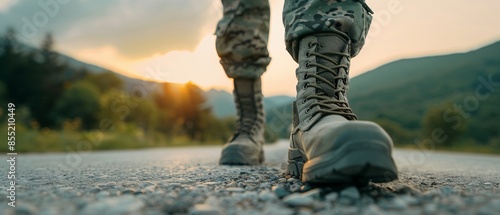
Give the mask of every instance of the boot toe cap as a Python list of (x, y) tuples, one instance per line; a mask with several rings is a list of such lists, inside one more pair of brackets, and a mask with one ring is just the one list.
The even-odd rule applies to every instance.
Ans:
[(361, 146), (377, 142), (377, 147), (381, 147), (391, 153), (393, 145), (391, 138), (380, 126), (372, 122), (362, 121), (344, 121), (340, 122), (330, 122), (319, 124), (309, 131), (310, 135), (304, 134), (304, 141), (302, 142), (308, 143), (305, 147), (308, 158), (313, 158), (329, 152), (337, 150), (343, 147), (347, 144), (356, 144)]

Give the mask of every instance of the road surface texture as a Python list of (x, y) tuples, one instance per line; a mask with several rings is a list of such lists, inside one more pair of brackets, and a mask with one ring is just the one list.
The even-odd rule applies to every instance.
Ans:
[[(286, 159), (287, 141), (282, 141), (276, 144), (266, 146), (266, 163), (259, 166), (217, 166), (220, 147), (199, 147), (152, 149), (133, 151), (88, 152), (78, 155), (74, 153), (48, 154), (21, 154), (17, 155), (16, 208), (8, 206), (7, 192), (8, 184), (6, 176), (2, 180), (1, 189), (0, 214), (36, 214), (125, 215), (196, 214), (203, 215), (226, 214), (301, 214), (428, 214), (500, 214), (500, 156), (448, 153), (431, 151), (405, 150), (396, 150), (394, 154), (400, 171), (400, 180), (384, 184), (370, 184), (364, 187), (346, 186), (316, 188), (304, 185), (300, 181), (283, 175), (284, 163)], [(1, 172), (7, 172), (8, 164), (1, 165)]]

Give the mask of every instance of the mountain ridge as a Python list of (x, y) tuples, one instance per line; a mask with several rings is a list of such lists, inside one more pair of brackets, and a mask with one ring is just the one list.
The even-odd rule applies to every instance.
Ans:
[[(359, 119), (379, 122), (391, 135), (396, 142), (412, 143), (416, 139), (422, 137), (423, 121), (430, 111), (440, 106), (448, 105), (446, 111), (450, 111), (454, 114), (459, 113), (455, 106), (464, 108), (467, 102), (480, 102), (477, 108), (467, 113), (463, 120), (467, 125), (462, 140), (484, 143), (494, 141), (500, 133), (497, 121), (500, 116), (496, 110), (500, 104), (500, 89), (492, 92), (487, 100), (479, 100), (474, 97), (476, 88), (482, 84), (480, 79), (488, 80), (490, 77), (500, 83), (500, 41), (467, 52), (442, 55), (403, 59), (390, 62), (351, 79), (348, 96), (351, 107)], [(284, 120), (282, 116), (268, 115), (268, 120), (272, 123), (280, 122), (290, 124), (291, 117)], [(283, 137), (288, 137), (286, 126), (281, 126), (278, 132)], [(279, 108), (282, 112), (291, 113), (291, 103)]]
[[(380, 66), (372, 70), (366, 72), (355, 77), (351, 81), (351, 88), (356, 90), (350, 92), (349, 96), (358, 96), (356, 95), (351, 95), (364, 90), (358, 90), (364, 85), (369, 84), (369, 79), (374, 79), (376, 80), (383, 79), (387, 81), (394, 80), (400, 80), (404, 77), (412, 74), (409, 74), (409, 71), (401, 70), (404, 72), (397, 73), (390, 70), (394, 70), (394, 65), (410, 63), (412, 64), (412, 67), (407, 66), (411, 69), (416, 70), (416, 68), (421, 69), (425, 71), (426, 67), (433, 67), (441, 61), (445, 61), (459, 57), (467, 56), (471, 54), (477, 57), (483, 57), (487, 55), (491, 57), (495, 56), (493, 53), (498, 50), (500, 50), (500, 41), (497, 41), (485, 46), (472, 50), (466, 52), (446, 54), (440, 55), (426, 56), (413, 58), (408, 58), (396, 60)], [(445, 67), (448, 65), (443, 65), (441, 66)], [(376, 74), (372, 72), (376, 70)], [(399, 82), (399, 84), (405, 84), (403, 83)], [(424, 66), (424, 68), (420, 67)]]

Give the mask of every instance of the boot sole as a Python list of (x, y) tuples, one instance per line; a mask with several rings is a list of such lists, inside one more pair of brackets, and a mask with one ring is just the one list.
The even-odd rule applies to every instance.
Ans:
[[(287, 172), (293, 176), (301, 176), (303, 182), (322, 184), (365, 184), (369, 182), (380, 183), (389, 182), (397, 179), (397, 169), (390, 153), (383, 143), (377, 142), (349, 143), (349, 142), (339, 149), (312, 159), (304, 163), (300, 156), (288, 161)], [(300, 151), (292, 152), (299, 148), (291, 149), (290, 154), (300, 154)]]
[(261, 164), (264, 160), (264, 156), (262, 148), (256, 155), (254, 148), (253, 149), (239, 145), (229, 145), (222, 150), (221, 157), (218, 164), (225, 165), (257, 165)]

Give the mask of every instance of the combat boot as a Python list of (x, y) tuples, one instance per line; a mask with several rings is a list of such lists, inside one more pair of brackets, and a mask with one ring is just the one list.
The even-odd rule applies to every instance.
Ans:
[(349, 84), (350, 47), (351, 43), (348, 36), (340, 32), (317, 35), (306, 36), (295, 44), (296, 50), (295, 59), (299, 64), (296, 74), (298, 80), (297, 89), (297, 97), (293, 104), (293, 126), (288, 157), (287, 170), (288, 174), (302, 179), (303, 182), (315, 183), (344, 184), (375, 182), (387, 182), (397, 179), (397, 169), (392, 157), (393, 143), (388, 134), (379, 126), (373, 122), (359, 121), (351, 109), (346, 96)]
[(223, 148), (219, 162), (220, 164), (231, 165), (256, 165), (262, 163), (264, 159), (263, 151), (264, 135), (264, 123), (265, 117), (264, 115), (261, 86), (261, 82), (260, 78), (256, 79), (252, 79), (234, 78), (234, 89), (233, 93), (237, 111), (236, 130), (234, 134)]

